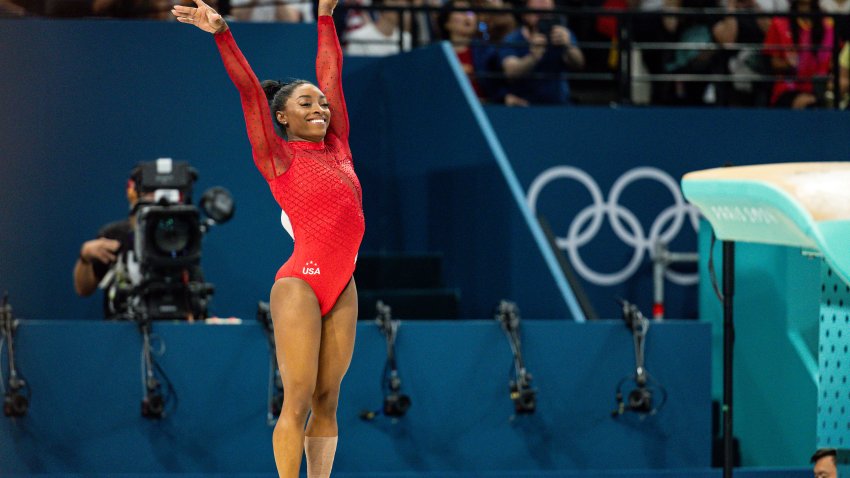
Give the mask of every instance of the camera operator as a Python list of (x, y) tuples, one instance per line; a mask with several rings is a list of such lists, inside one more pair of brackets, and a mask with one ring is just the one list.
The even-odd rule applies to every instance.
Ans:
[(98, 286), (105, 290), (103, 304), (104, 318), (148, 321), (152, 319), (190, 320), (206, 318), (207, 304), (213, 293), (213, 285), (204, 282), (201, 266), (201, 238), (210, 226), (227, 221), (233, 213), (232, 195), (223, 188), (215, 187), (207, 191), (202, 199), (203, 210), (210, 218), (202, 220), (198, 209), (192, 206), (192, 186), (197, 177), (197, 171), (184, 162), (175, 162), (168, 158), (161, 158), (154, 161), (141, 163), (133, 170), (127, 183), (127, 199), (131, 212), (127, 219), (111, 223), (101, 228), (97, 238), (83, 243), (74, 271), (74, 286), (79, 296), (90, 296)]
[[(135, 219), (132, 213), (138, 201), (138, 195), (135, 185), (135, 180), (131, 177), (127, 182), (126, 194), (129, 205), (130, 213), (126, 219), (110, 223), (102, 227), (97, 234), (97, 238), (84, 242), (81, 247), (80, 253), (75, 265), (73, 275), (75, 291), (81, 297), (91, 296), (112, 266), (133, 247), (133, 237), (132, 233), (135, 227)], [(115, 308), (126, 309), (126, 304), (114, 304), (110, 307), (109, 298), (106, 294), (104, 300), (104, 318), (111, 318), (110, 308)]]

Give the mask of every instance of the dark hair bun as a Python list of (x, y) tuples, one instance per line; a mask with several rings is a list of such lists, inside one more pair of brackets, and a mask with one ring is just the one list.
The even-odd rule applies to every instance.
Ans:
[(267, 100), (271, 102), (275, 95), (285, 84), (275, 80), (264, 80), (261, 84), (267, 98)]

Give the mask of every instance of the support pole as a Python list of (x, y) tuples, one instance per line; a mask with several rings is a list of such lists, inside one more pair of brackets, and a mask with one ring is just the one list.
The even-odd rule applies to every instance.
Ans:
[(723, 261), (722, 283), (723, 291), (723, 321), (724, 327), (723, 340), (723, 404), (722, 408), (723, 426), (723, 478), (731, 478), (733, 473), (734, 459), (733, 432), (733, 358), (734, 336), (733, 309), (734, 285), (734, 261), (735, 243), (731, 241), (722, 241)]

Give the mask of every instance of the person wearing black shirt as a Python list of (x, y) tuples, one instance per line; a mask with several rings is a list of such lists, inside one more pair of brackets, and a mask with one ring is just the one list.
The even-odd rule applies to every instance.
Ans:
[[(126, 219), (109, 223), (100, 229), (95, 239), (89, 240), (82, 244), (79, 255), (74, 267), (73, 278), (76, 293), (82, 297), (87, 297), (92, 295), (108, 272), (119, 259), (126, 257), (126, 253), (133, 249), (133, 234), (135, 219), (132, 215)], [(126, 310), (126, 304), (110, 304), (109, 294), (104, 294), (104, 318), (113, 318), (115, 314), (115, 309)], [(133, 179), (128, 181), (127, 196), (131, 212), (138, 201), (138, 197)]]

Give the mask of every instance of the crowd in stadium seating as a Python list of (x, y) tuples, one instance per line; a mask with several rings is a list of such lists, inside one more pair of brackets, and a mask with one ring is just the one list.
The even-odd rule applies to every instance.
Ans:
[[(450, 41), (476, 95), (484, 102), (517, 106), (549, 104), (628, 102), (636, 104), (713, 106), (719, 105), (803, 108), (847, 107), (848, 98), (848, 69), (850, 57), (845, 41), (850, 37), (850, 0), (344, 0), (336, 18), (347, 55), (384, 56), (440, 40)], [(0, 0), (0, 16), (116, 17), (171, 20), (170, 7), (174, 0)], [(270, 22), (315, 22), (314, 0), (212, 0), (212, 4), (235, 21)], [(629, 18), (597, 14), (601, 10), (642, 12)], [(781, 14), (812, 14), (829, 13), (831, 17), (788, 17)], [(732, 16), (726, 12), (764, 12), (766, 16)], [(424, 6), (433, 8), (401, 14), (399, 9)], [(572, 11), (570, 18), (554, 11), (562, 6)], [(538, 11), (531, 14), (511, 11), (523, 7)], [(674, 14), (704, 10), (702, 16)], [(579, 15), (583, 8), (597, 9)], [(632, 81), (622, 81), (624, 71)], [(483, 7), (492, 11), (475, 13)], [(624, 38), (632, 43), (625, 49)], [(177, 0), (190, 5), (192, 0)]]

